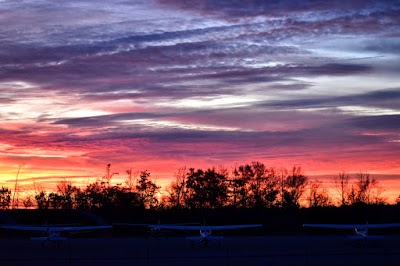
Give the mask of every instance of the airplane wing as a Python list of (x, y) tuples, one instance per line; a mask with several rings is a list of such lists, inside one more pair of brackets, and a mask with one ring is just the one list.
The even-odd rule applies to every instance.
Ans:
[(152, 224), (145, 224), (137, 223), (139, 224), (127, 223), (113, 223), (113, 226), (126, 226), (139, 227), (143, 227), (152, 226)]
[(152, 227), (157, 229), (161, 229), (180, 230), (188, 231), (197, 230), (195, 231), (202, 230), (214, 230), (212, 231), (219, 230), (227, 230), (240, 229), (249, 228), (262, 227), (262, 224), (246, 224), (242, 225), (233, 225), (213, 226), (204, 226), (176, 225), (153, 225)]
[(160, 225), (179, 225), (199, 225), (199, 223), (182, 223), (164, 224), (158, 224), (140, 223), (113, 223), (114, 226), (131, 226), (135, 227), (135, 226), (139, 227), (143, 227), (145, 226), (150, 227), (154, 227)]
[(69, 232), (76, 231), (89, 231), (105, 229), (110, 229), (113, 227), (111, 226), (76, 226), (72, 227), (51, 227), (51, 230), (54, 231), (65, 231)]
[(0, 228), (15, 230), (32, 231), (42, 231), (44, 232), (49, 230), (54, 231), (62, 232), (62, 231), (66, 232), (67, 231), (71, 232), (74, 231), (89, 231), (103, 229), (110, 229), (113, 227), (111, 226), (63, 226), (57, 227), (59, 226), (52, 226), (50, 227), (46, 226), (42, 226), (22, 225), (0, 225)]
[(353, 224), (303, 224), (303, 227), (311, 227), (324, 228), (341, 229), (352, 229), (356, 228), (365, 227), (365, 224), (361, 225)]
[(32, 231), (48, 231), (48, 227), (40, 226), (22, 225), (0, 225), (0, 228), (15, 230)]
[(369, 224), (365, 227), (372, 228), (387, 228), (400, 227), (400, 223), (387, 223), (385, 224)]
[(342, 229), (355, 229), (355, 228), (359, 229), (366, 228), (370, 229), (381, 228), (385, 228), (400, 227), (400, 223), (388, 223), (386, 224), (303, 224), (304, 227), (314, 227), (323, 228)]

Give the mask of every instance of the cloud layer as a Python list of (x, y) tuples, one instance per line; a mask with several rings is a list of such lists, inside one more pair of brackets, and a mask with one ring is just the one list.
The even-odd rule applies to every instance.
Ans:
[(9, 1), (0, 4), (0, 148), (2, 176), (11, 182), (17, 165), (24, 161), (29, 169), (24, 177), (101, 176), (108, 162), (121, 172), (131, 167), (141, 170), (148, 169), (165, 182), (180, 166), (203, 167), (218, 165), (228, 166), (258, 160), (272, 166), (300, 165), (309, 174), (363, 171), (375, 173), (396, 174), (400, 169), (400, 135), (399, 130), (400, 104), (399, 50), (400, 38), (400, 6), (398, 1), (256, 1), (204, 1), (170, 0), (146, 1), (109, 1), (95, 4), (91, 1), (70, 1), (63, 3), (44, 0)]

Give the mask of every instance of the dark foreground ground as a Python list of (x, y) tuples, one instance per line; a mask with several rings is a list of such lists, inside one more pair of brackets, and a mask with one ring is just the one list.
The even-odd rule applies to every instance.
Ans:
[(183, 237), (171, 237), (167, 239), (123, 238), (72, 238), (66, 242), (59, 248), (52, 246), (42, 247), (40, 242), (33, 241), (23, 238), (0, 238), (0, 264), (9, 266), (18, 265), (71, 265), (75, 266), (86, 265), (140, 265), (148, 266), (171, 265), (233, 265), (363, 265), (400, 265), (400, 235), (387, 236), (383, 239), (364, 242), (356, 242), (348, 240), (345, 236), (295, 236), (225, 237), (221, 246), (216, 243), (211, 243), (207, 248), (198, 245), (194, 246)]

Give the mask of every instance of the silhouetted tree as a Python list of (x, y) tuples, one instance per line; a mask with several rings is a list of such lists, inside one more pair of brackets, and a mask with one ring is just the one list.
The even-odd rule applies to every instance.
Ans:
[(2, 210), (9, 209), (9, 208), (11, 204), (11, 190), (2, 186), (2, 188), (0, 190), (0, 207)]
[(361, 173), (357, 175), (357, 180), (356, 184), (357, 188), (357, 199), (356, 197), (357, 202), (360, 202), (369, 204), (370, 202), (370, 193), (373, 186), (375, 185), (376, 181), (374, 178), (371, 179), (369, 174), (365, 174)]
[(128, 169), (130, 170), (126, 170), (126, 172), (128, 175), (128, 177), (126, 181), (125, 182), (126, 185), (129, 191), (131, 192), (135, 189), (135, 185), (134, 174), (132, 170), (133, 169)]
[(117, 208), (126, 209), (137, 206), (141, 206), (141, 200), (138, 193), (130, 191), (130, 189), (119, 184), (114, 186), (106, 187), (102, 190), (102, 197), (101, 208)]
[(61, 209), (62, 207), (62, 197), (58, 194), (54, 192), (52, 192), (48, 194), (48, 198), (49, 208), (52, 209)]
[(301, 173), (301, 167), (293, 167), (290, 173), (285, 170), (283, 171), (282, 182), (282, 208), (300, 208), (300, 199), (307, 185), (308, 178)]
[(348, 192), (347, 198), (347, 202), (352, 205), (353, 204), (358, 203), (357, 200), (357, 192), (355, 188), (354, 189), (354, 185), (352, 185)]
[[(278, 173), (274, 168), (268, 168), (259, 161), (235, 167), (232, 178), (224, 167), (218, 170), (214, 168), (205, 170), (192, 168), (188, 170), (180, 168), (168, 190), (169, 195), (165, 196), (161, 204), (157, 198), (160, 188), (150, 180), (150, 174), (147, 170), (141, 172), (136, 183), (132, 178), (132, 170), (127, 170), (128, 178), (124, 185), (120, 184), (113, 186), (110, 183), (112, 176), (117, 173), (112, 172), (110, 163), (106, 168), (106, 174), (95, 182), (88, 185), (83, 189), (73, 186), (70, 182), (62, 181), (57, 183), (57, 191), (47, 194), (42, 190), (33, 197), (39, 209), (46, 209), (50, 208), (59, 209), (70, 209), (75, 208), (87, 210), (102, 208), (121, 208), (125, 209), (136, 207), (153, 209), (157, 207), (196, 208), (220, 208), (226, 206), (233, 206), (239, 208), (247, 208), (270, 207), (277, 205), (283, 208), (299, 208), (301, 200), (308, 182), (308, 178), (302, 174), (300, 167), (293, 167), (289, 172), (285, 169)], [(385, 198), (382, 197), (382, 189), (375, 178), (371, 178), (368, 174), (357, 174), (357, 180), (349, 186), (349, 176), (343, 172), (335, 178), (335, 184), (339, 194), (339, 204), (343, 205), (356, 203), (375, 204), (385, 203)], [(310, 182), (310, 192), (306, 198), (310, 207), (323, 206), (328, 206), (332, 204), (328, 191), (321, 186), (321, 181)], [(10, 204), (9, 198), (11, 193), (8, 189), (3, 188), (0, 192), (0, 208), (4, 209), (9, 208)], [(32, 206), (32, 198), (26, 202), (26, 207)]]
[(63, 209), (71, 209), (76, 207), (77, 203), (76, 204), (76, 199), (77, 195), (81, 193), (81, 189), (75, 186), (72, 186), (71, 182), (63, 181), (57, 183), (57, 192), (60, 198), (61, 203), (60, 201), (61, 207)]
[(33, 200), (31, 195), (29, 195), (25, 197), (22, 202), (23, 202), (23, 206), (26, 208), (30, 208), (34, 207), (34, 200)]
[(341, 173), (340, 173), (336, 176), (334, 176), (334, 181), (335, 187), (338, 193), (339, 197), (339, 201), (341, 206), (344, 206), (348, 204), (349, 196), (349, 187), (348, 188), (350, 176), (344, 172), (343, 172)]
[(257, 162), (253, 162), (252, 165), (254, 176), (250, 180), (250, 188), (252, 204), (252, 207), (270, 207), (274, 205), (276, 201), (277, 197), (279, 193), (278, 184), (278, 180), (275, 174), (274, 168), (267, 169), (264, 164)]
[(138, 192), (131, 191), (131, 188), (125, 188), (117, 186), (113, 187), (114, 198), (114, 202), (115, 207), (123, 209), (129, 209), (135, 207), (141, 207), (141, 203)]
[(159, 191), (160, 187), (158, 186), (150, 180), (150, 173), (146, 170), (140, 173), (138, 184), (136, 187), (137, 192), (139, 197), (139, 201), (143, 207), (152, 209), (153, 208), (157, 205), (158, 201), (156, 197), (157, 192)]
[(400, 194), (396, 199), (396, 204), (399, 205), (400, 205)]
[(322, 182), (317, 180), (309, 183), (310, 188), (310, 192), (308, 197), (307, 198), (307, 199), (309, 203), (309, 207), (323, 207), (332, 206), (332, 202), (330, 198), (329, 194), (327, 190), (321, 186)]
[(250, 196), (249, 194), (250, 190), (249, 186), (250, 181), (254, 174), (252, 167), (248, 164), (244, 165), (241, 165), (235, 168), (233, 172), (233, 177), (229, 183), (229, 187), (230, 197), (231, 203), (234, 207), (245, 208), (249, 207), (250, 203)]
[(186, 167), (181, 167), (175, 175), (175, 180), (171, 182), (170, 186), (168, 189), (169, 196), (167, 198), (168, 204), (172, 207), (180, 208), (185, 206), (186, 186), (186, 178), (187, 172)]
[[(109, 184), (107, 183), (97, 181), (88, 185), (87, 184), (84, 194), (85, 194), (83, 198), (82, 195), (79, 196), (79, 204), (81, 208), (85, 205), (89, 207), (87, 208), (94, 209), (101, 208), (102, 206), (107, 205), (105, 201), (106, 201), (106, 199), (104, 194), (105, 186)], [(85, 200), (88, 202), (83, 202), (83, 200)]]
[(49, 197), (44, 191), (40, 191), (37, 195), (36, 193), (34, 197), (35, 198), (36, 204), (39, 210), (40, 209), (49, 209), (50, 206), (49, 201)]
[(245, 208), (246, 206), (247, 193), (246, 186), (246, 180), (241, 178), (237, 169), (235, 169), (233, 178), (229, 180), (228, 192), (229, 194), (229, 200), (228, 204), (234, 207), (241, 208)]
[(213, 208), (222, 207), (225, 203), (228, 197), (227, 193), (228, 189), (227, 185), (227, 176), (224, 174), (227, 172), (218, 172), (213, 168), (206, 171), (199, 169), (195, 172), (194, 168), (190, 168), (187, 177), (186, 185), (187, 193), (187, 206), (190, 208)]
[(349, 194), (349, 202), (352, 204), (360, 203), (365, 204), (381, 204), (385, 203), (385, 198), (381, 195), (383, 189), (379, 185), (377, 180), (369, 175), (370, 174), (358, 173), (356, 179), (357, 179), (354, 185), (353, 185)]
[(85, 190), (81, 192), (80, 190), (75, 190), (76, 194), (74, 195), (75, 201), (77, 208), (82, 209), (90, 209), (109, 208), (118, 207), (118, 205), (121, 201), (122, 194), (128, 190), (119, 186), (120, 185), (114, 186), (109, 186), (109, 182), (101, 182), (97, 181), (93, 183), (88, 185), (87, 185)]
[(91, 196), (88, 192), (86, 187), (86, 190), (80, 190), (75, 196), (75, 198), (76, 208), (82, 210), (89, 210), (93, 207), (92, 204), (93, 200), (92, 202)]
[(252, 162), (251, 164), (241, 165), (234, 170), (234, 179), (231, 180), (230, 184), (231, 198), (233, 198), (232, 205), (239, 207), (270, 207), (276, 204), (278, 193), (279, 195), (278, 179), (273, 168), (266, 168), (265, 165), (259, 162)]
[(107, 164), (106, 169), (106, 173), (104, 177), (103, 175), (103, 182), (104, 182), (106, 186), (110, 186), (111, 184), (111, 180), (114, 175), (118, 175), (120, 173), (116, 172), (112, 172), (111, 169), (111, 164)]

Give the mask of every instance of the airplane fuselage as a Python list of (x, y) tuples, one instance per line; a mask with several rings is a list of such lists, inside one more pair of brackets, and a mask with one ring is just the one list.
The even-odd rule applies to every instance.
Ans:
[(353, 231), (355, 236), (358, 236), (366, 238), (368, 235), (368, 228), (358, 229), (359, 228), (354, 228), (354, 230)]
[(204, 230), (200, 230), (200, 235), (205, 238), (209, 237), (211, 234), (211, 230), (207, 229), (206, 230), (202, 229)]

